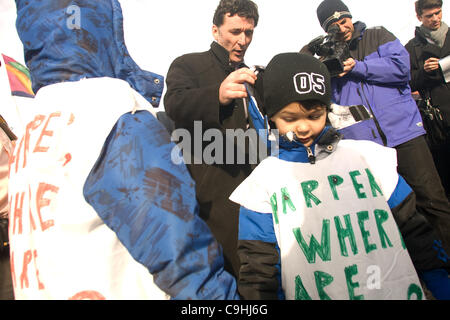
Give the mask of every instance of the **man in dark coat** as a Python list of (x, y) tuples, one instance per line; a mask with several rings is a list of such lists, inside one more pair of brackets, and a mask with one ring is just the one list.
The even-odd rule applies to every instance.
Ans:
[[(181, 149), (191, 174), (196, 184), (197, 199), (200, 206), (200, 216), (206, 221), (214, 235), (224, 249), (225, 269), (237, 277), (239, 269), (239, 260), (237, 254), (238, 213), (239, 207), (228, 199), (232, 192), (250, 173), (254, 164), (249, 161), (249, 146), (243, 147), (227, 134), (231, 131), (243, 133), (254, 127), (252, 122), (247, 115), (244, 99), (248, 97), (245, 83), (255, 85), (256, 74), (243, 64), (245, 53), (252, 40), (253, 33), (259, 18), (257, 5), (249, 0), (221, 0), (214, 15), (212, 33), (215, 41), (211, 44), (211, 48), (207, 52), (186, 54), (174, 60), (169, 69), (167, 76), (167, 92), (164, 98), (164, 104), (167, 114), (174, 122), (176, 129), (173, 136), (177, 137), (178, 133), (189, 132), (191, 144)], [(215, 134), (215, 151), (212, 159), (208, 159), (206, 154), (211, 148), (206, 141), (212, 141), (205, 136), (209, 133), (220, 133), (220, 138)], [(241, 156), (245, 156), (245, 161), (238, 161)]]
[[(422, 24), (415, 31), (415, 37), (407, 43), (406, 48), (410, 54), (411, 66), (411, 87), (413, 91), (419, 91), (422, 98), (431, 98), (432, 103), (439, 106), (446, 121), (448, 131), (450, 124), (450, 83), (445, 81), (439, 62), (442, 59), (450, 56), (450, 35), (449, 28), (446, 23), (442, 21), (442, 0), (420, 0), (416, 2), (416, 11), (417, 17)], [(448, 165), (450, 162), (450, 140), (445, 144), (432, 148), (433, 157), (444, 187), (449, 198), (450, 196), (450, 169)]]

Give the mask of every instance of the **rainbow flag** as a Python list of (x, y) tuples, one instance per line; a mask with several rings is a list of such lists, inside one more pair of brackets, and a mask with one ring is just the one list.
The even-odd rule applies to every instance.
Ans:
[(28, 97), (32, 98), (34, 95), (31, 83), (30, 74), (27, 68), (12, 58), (2, 54), (3, 59), (5, 63), (9, 80), (12, 95), (17, 96)]

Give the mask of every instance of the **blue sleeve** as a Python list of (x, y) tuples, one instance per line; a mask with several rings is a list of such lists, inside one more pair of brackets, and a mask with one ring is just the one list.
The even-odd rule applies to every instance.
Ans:
[(408, 84), (410, 80), (410, 61), (409, 54), (398, 39), (395, 39), (379, 46), (377, 51), (365, 57), (363, 61), (356, 61), (356, 65), (350, 73), (351, 75), (356, 77), (369, 83), (388, 85), (400, 86)]
[(398, 181), (397, 185), (388, 202), (390, 208), (393, 209), (399, 206), (413, 191), (411, 188), (404, 179), (404, 178), (399, 175), (398, 177)]
[(272, 214), (270, 213), (260, 213), (241, 207), (239, 217), (239, 240), (257, 240), (270, 243), (275, 243), (277, 242), (274, 230)]
[(247, 300), (263, 300), (284, 299), (281, 280), (281, 269), (280, 250), (278, 246), (273, 224), (272, 213), (260, 213), (241, 207), (239, 218), (239, 229), (238, 252), (241, 264), (238, 283), (239, 287), (239, 291), (243, 298)]
[(134, 114), (127, 113), (120, 118), (107, 138), (97, 162), (85, 182), (84, 191), (85, 200), (94, 208), (105, 224), (112, 229), (134, 259), (146, 267), (153, 276), (156, 285), (174, 299), (233, 299), (238, 298), (235, 279), (222, 269), (224, 263), (220, 245), (215, 240), (206, 224), (198, 215), (198, 206), (196, 201), (194, 184), (184, 164), (176, 165), (171, 161), (171, 152), (176, 146), (170, 140), (170, 136), (162, 125), (147, 111), (140, 111)]
[(444, 269), (435, 269), (419, 272), (420, 279), (423, 280), (428, 290), (430, 290), (434, 298), (438, 300), (450, 300), (450, 278), (448, 272)]

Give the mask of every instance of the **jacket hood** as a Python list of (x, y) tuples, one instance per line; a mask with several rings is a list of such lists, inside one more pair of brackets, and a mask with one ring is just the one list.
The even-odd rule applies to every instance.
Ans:
[(427, 43), (427, 41), (424, 34), (421, 30), (420, 27), (416, 26), (415, 31), (415, 38), (418, 40), (423, 43)]
[(415, 36), (413, 39), (413, 40), (422, 45), (428, 45), (429, 43), (426, 38), (425, 34), (424, 33), (421, 29), (420, 26), (416, 26), (415, 31)]
[(44, 86), (66, 81), (77, 81), (84, 78), (107, 77), (122, 79), (143, 96), (156, 108), (159, 104), (164, 84), (163, 77), (154, 73), (142, 70), (133, 60), (129, 54), (124, 41), (122, 9), (118, 1), (114, 0), (16, 0), (17, 12), (16, 28), (24, 47), (25, 62), (30, 70), (34, 93)]
[(243, 61), (235, 65), (233, 65), (230, 61), (229, 56), (229, 52), (222, 46), (217, 42), (213, 41), (210, 46), (211, 50), (216, 57), (227, 72), (231, 72), (235, 70), (243, 67), (247, 67), (245, 63)]
[(358, 42), (362, 37), (367, 27), (365, 23), (360, 21), (358, 21), (353, 24), (354, 26), (354, 31), (352, 37), (349, 41), (349, 46), (352, 48), (356, 46)]

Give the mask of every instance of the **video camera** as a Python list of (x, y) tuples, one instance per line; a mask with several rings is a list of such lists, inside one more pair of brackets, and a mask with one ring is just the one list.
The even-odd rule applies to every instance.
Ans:
[(338, 40), (338, 34), (340, 30), (338, 26), (332, 25), (328, 30), (328, 34), (325, 36), (320, 36), (314, 39), (308, 44), (308, 49), (315, 55), (317, 55), (322, 58), (320, 59), (327, 67), (332, 77), (336, 76), (344, 71), (344, 67), (343, 62), (351, 57), (348, 45), (345, 41)]

